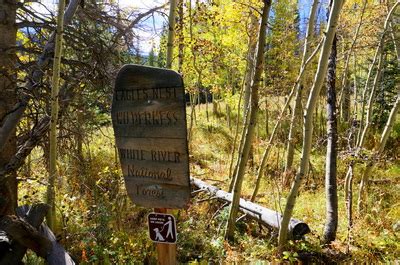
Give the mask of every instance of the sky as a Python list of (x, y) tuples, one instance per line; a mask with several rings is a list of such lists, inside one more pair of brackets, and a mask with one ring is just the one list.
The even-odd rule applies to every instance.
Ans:
[[(139, 38), (139, 49), (141, 54), (148, 54), (152, 48), (152, 45), (156, 47), (159, 42), (160, 38), (160, 34), (163, 24), (166, 20), (161, 14), (155, 13), (153, 17), (149, 17), (143, 24), (144, 29), (135, 29), (134, 31)], [(119, 3), (121, 8), (135, 8), (144, 12), (154, 7), (159, 6), (167, 2), (169, 0), (117, 0)], [(41, 4), (37, 3), (32, 3), (32, 6), (38, 13), (47, 14), (50, 12), (46, 9), (50, 9), (53, 13), (57, 8), (58, 0), (40, 0)]]
[[(117, 0), (119, 3), (121, 7), (136, 7), (140, 9), (146, 9), (151, 8), (164, 3), (168, 1), (169, 0), (121, 0)], [(58, 0), (42, 0), (36, 2), (40, 2), (53, 10), (57, 7)], [(40, 5), (36, 3), (32, 3), (35, 5), (39, 7), (41, 11), (46, 9), (40, 7)]]
[[(143, 29), (135, 29), (134, 31), (139, 38), (139, 49), (141, 54), (148, 54), (153, 47), (157, 47), (160, 41), (160, 34), (164, 23), (167, 23), (166, 18), (159, 13), (154, 13), (154, 15), (146, 20), (143, 24), (145, 28)], [(133, 8), (143, 9), (143, 12), (155, 7), (163, 4), (169, 0), (157, 0), (151, 1), (147, 0), (119, 0), (120, 8), (135, 7)]]
[[(160, 39), (160, 33), (164, 23), (166, 23), (166, 18), (159, 13), (155, 13), (154, 16), (150, 17), (142, 23), (143, 27), (142, 29), (135, 29), (134, 31), (139, 38), (138, 44), (139, 48), (141, 54), (148, 54), (154, 45), (156, 48)], [(122, 8), (136, 8), (144, 12), (154, 7), (159, 6), (169, 1), (167, 0), (117, 0)], [(305, 30), (305, 26), (308, 21), (309, 10), (311, 5), (312, 0), (299, 0), (299, 5), (301, 28), (302, 31)], [(52, 11), (56, 10), (57, 6), (58, 0), (40, 0), (40, 2)], [(45, 8), (41, 5), (37, 3), (33, 3), (35, 10), (38, 10), (38, 12), (48, 13)], [(320, 16), (325, 16), (325, 14), (320, 14)], [(326, 0), (322, 0), (321, 2), (326, 2)]]

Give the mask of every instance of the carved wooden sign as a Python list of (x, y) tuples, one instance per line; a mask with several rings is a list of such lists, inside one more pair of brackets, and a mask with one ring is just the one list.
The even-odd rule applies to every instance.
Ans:
[(129, 195), (135, 204), (147, 207), (160, 208), (184, 208), (187, 204), (190, 197), (189, 175), (185, 99), (183, 82), (181, 77), (176, 71), (136, 65), (125, 65), (120, 70), (116, 79), (112, 104), (112, 119), (115, 137), (126, 187)]

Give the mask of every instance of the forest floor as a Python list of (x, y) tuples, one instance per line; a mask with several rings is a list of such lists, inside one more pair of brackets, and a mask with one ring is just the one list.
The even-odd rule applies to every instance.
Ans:
[[(277, 233), (244, 217), (237, 223), (236, 242), (230, 245), (223, 240), (223, 234), (227, 219), (229, 207), (204, 193), (195, 194), (187, 210), (174, 210), (177, 221), (178, 241), (177, 246), (179, 263), (202, 264), (229, 262), (249, 262), (261, 264), (265, 261), (277, 261), (325, 263), (370, 262), (398, 262), (400, 257), (400, 227), (400, 201), (400, 162), (396, 160), (378, 163), (374, 168), (373, 179), (385, 180), (370, 185), (366, 212), (360, 216), (354, 209), (354, 220), (349, 243), (346, 212), (343, 191), (346, 160), (338, 162), (339, 224), (337, 238), (328, 248), (320, 245), (325, 219), (324, 162), (324, 148), (321, 143), (321, 148), (316, 147), (312, 154), (310, 173), (303, 184), (296, 205), (293, 217), (307, 223), (312, 231), (301, 240), (290, 242), (289, 248), (282, 257), (277, 257), (276, 242)], [(116, 156), (112, 128), (106, 127), (98, 130), (85, 145), (84, 152), (85, 164), (79, 164), (69, 150), (60, 155), (58, 188), (57, 195), (59, 228), (57, 232), (60, 241), (76, 260), (83, 264), (119, 264), (154, 263), (156, 259), (154, 244), (148, 239), (146, 217), (152, 210), (133, 205), (127, 197)], [(235, 124), (231, 121), (231, 129), (227, 127), (226, 115), (222, 112), (216, 116), (209, 113), (208, 122), (204, 105), (198, 110), (190, 145), (190, 174), (227, 191), (230, 181), (228, 176)], [(283, 134), (277, 140), (271, 154), (257, 200), (260, 205), (282, 212), (290, 184), (283, 185), (283, 175), (285, 139)], [(30, 204), (41, 201), (44, 197), (46, 184), (46, 173), (43, 152), (37, 148), (31, 156), (31, 168), (21, 169), (21, 179), (28, 178), (20, 184), (20, 204)], [(252, 193), (258, 164), (267, 141), (260, 140), (254, 146), (252, 159), (246, 176), (242, 197), (248, 199)], [(354, 205), (356, 206), (358, 187), (363, 165), (356, 165), (354, 179)], [(28, 264), (41, 264), (34, 254), (29, 254), (24, 261)], [(260, 128), (258, 136), (263, 138)]]

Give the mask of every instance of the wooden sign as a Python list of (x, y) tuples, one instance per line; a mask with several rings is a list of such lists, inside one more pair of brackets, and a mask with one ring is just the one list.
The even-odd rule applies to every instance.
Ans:
[(128, 194), (135, 204), (147, 207), (160, 208), (185, 208), (190, 197), (188, 151), (187, 142), (186, 113), (183, 80), (176, 71), (136, 65), (126, 65), (119, 71), (115, 84), (112, 106), (112, 121), (123, 174)]
[(165, 243), (172, 244), (176, 243), (177, 239), (176, 230), (176, 224), (174, 216), (170, 214), (158, 213), (150, 213), (148, 216), (148, 222), (149, 236), (151, 240), (157, 243)]

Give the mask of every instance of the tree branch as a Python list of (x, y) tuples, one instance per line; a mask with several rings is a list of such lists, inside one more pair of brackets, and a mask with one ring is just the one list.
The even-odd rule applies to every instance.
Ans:
[(45, 237), (40, 234), (35, 228), (26, 221), (16, 216), (3, 216), (0, 220), (0, 229), (6, 232), (12, 239), (12, 240), (17, 242), (21, 245), (34, 251), (38, 256), (42, 257), (46, 257), (50, 251), (51, 247), (51, 241)]
[[(43, 52), (36, 63), (26, 81), (25, 88), (27, 91), (31, 91), (35, 89), (41, 81), (45, 71), (50, 65), (50, 64), (54, 51), (55, 33), (53, 32), (47, 43), (44, 48)], [(21, 96), (20, 101), (16, 104), (11, 112), (7, 114), (4, 120), (2, 127), (0, 127), (0, 151), (3, 149), (13, 130), (14, 130), (21, 119), (30, 100), (30, 96), (27, 94)], [(78, 8), (80, 0), (71, 0), (69, 5), (64, 14), (64, 26), (68, 25), (72, 20), (73, 16)]]
[(136, 18), (123, 30), (118, 33), (114, 38), (114, 42), (113, 40), (114, 45), (116, 44), (121, 37), (125, 36), (128, 32), (132, 30), (135, 25), (140, 22), (140, 20), (161, 9), (167, 6), (168, 3), (165, 4), (157, 7), (155, 7), (151, 9), (146, 12), (138, 14)]

